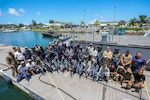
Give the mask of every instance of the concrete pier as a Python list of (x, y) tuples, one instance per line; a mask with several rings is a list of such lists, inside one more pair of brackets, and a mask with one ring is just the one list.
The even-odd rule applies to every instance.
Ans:
[[(106, 35), (106, 42), (109, 43), (114, 43), (120, 45), (135, 45), (146, 46), (150, 46), (150, 37), (145, 37), (141, 35)], [(102, 41), (102, 38), (103, 36), (99, 34), (93, 34), (89, 33), (81, 34), (75, 33), (77, 34), (71, 34), (76, 36), (77, 37), (72, 40), (80, 40), (85, 41), (98, 42)]]
[[(130, 92), (127, 92), (123, 89), (121, 88), (120, 84), (109, 81), (108, 83), (104, 82), (97, 82), (90, 80), (92, 79), (86, 78), (85, 78), (84, 74), (81, 80), (77, 74), (75, 74), (71, 79), (69, 72), (61, 73), (62, 72), (59, 73), (55, 72), (52, 74), (48, 72), (44, 75), (40, 74), (35, 74), (37, 75), (32, 76), (29, 82), (24, 79), (21, 82), (17, 83), (15, 78), (11, 76), (11, 71), (10, 69), (6, 70), (3, 69), (7, 69), (5, 58), (7, 54), (7, 51), (12, 50), (12, 46), (7, 45), (3, 44), (0, 44), (0, 73), (2, 76), (4, 75), (12, 80), (13, 84), (15, 85), (28, 94), (36, 100), (148, 100), (147, 94), (145, 88), (142, 90), (142, 94), (140, 95), (134, 92), (128, 91)], [(145, 71), (146, 79), (147, 86), (150, 91), (150, 76), (149, 72)], [(55, 86), (55, 84), (58, 88), (58, 91)], [(54, 80), (54, 84), (53, 82)]]

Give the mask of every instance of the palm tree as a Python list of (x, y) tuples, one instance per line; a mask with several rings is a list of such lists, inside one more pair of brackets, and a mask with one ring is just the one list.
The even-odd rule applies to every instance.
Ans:
[(55, 21), (51, 19), (50, 18), (49, 23), (53, 25), (50, 27), (54, 28), (54, 25)]
[(122, 20), (121, 19), (118, 23), (118, 25), (122, 27), (122, 26), (126, 24), (126, 21)]
[(95, 25), (96, 27), (100, 25), (100, 23), (97, 19), (94, 23), (94, 27)]
[(139, 15), (139, 17), (140, 27), (144, 26), (142, 25), (148, 23), (147, 16), (145, 15)]
[(137, 22), (138, 24), (138, 20), (135, 18), (131, 19), (130, 18), (129, 25), (130, 26), (134, 27)]

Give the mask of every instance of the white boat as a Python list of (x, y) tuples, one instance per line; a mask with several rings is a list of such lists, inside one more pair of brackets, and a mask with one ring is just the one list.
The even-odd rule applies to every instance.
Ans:
[(1, 31), (4, 33), (8, 33), (13, 32), (17, 32), (17, 30), (13, 29), (6, 29)]
[(71, 36), (66, 34), (59, 36), (59, 40), (61, 41), (65, 41), (71, 38)]
[(144, 35), (144, 37), (149, 37), (150, 35), (150, 28)]

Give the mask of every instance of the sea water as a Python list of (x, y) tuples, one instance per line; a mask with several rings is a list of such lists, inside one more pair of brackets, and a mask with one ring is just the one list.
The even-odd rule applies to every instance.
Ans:
[(30, 97), (22, 91), (13, 85), (9, 83), (8, 83), (5, 81), (0, 77), (0, 100), (32, 100), (32, 98)]
[(5, 44), (16, 46), (22, 46), (20, 47), (28, 46), (30, 48), (34, 46), (35, 46), (36, 43), (44, 47), (50, 42), (53, 41), (54, 38), (48, 37), (42, 35), (41, 32), (25, 31), (17, 31), (19, 32), (8, 33), (4, 33), (0, 32), (0, 43)]

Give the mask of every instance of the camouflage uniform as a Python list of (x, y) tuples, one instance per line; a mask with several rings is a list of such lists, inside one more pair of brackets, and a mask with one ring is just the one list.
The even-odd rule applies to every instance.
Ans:
[(127, 89), (131, 89), (132, 86), (135, 80), (134, 76), (131, 70), (132, 69), (128, 69), (124, 75), (124, 78), (122, 84), (121, 84), (123, 88)]

